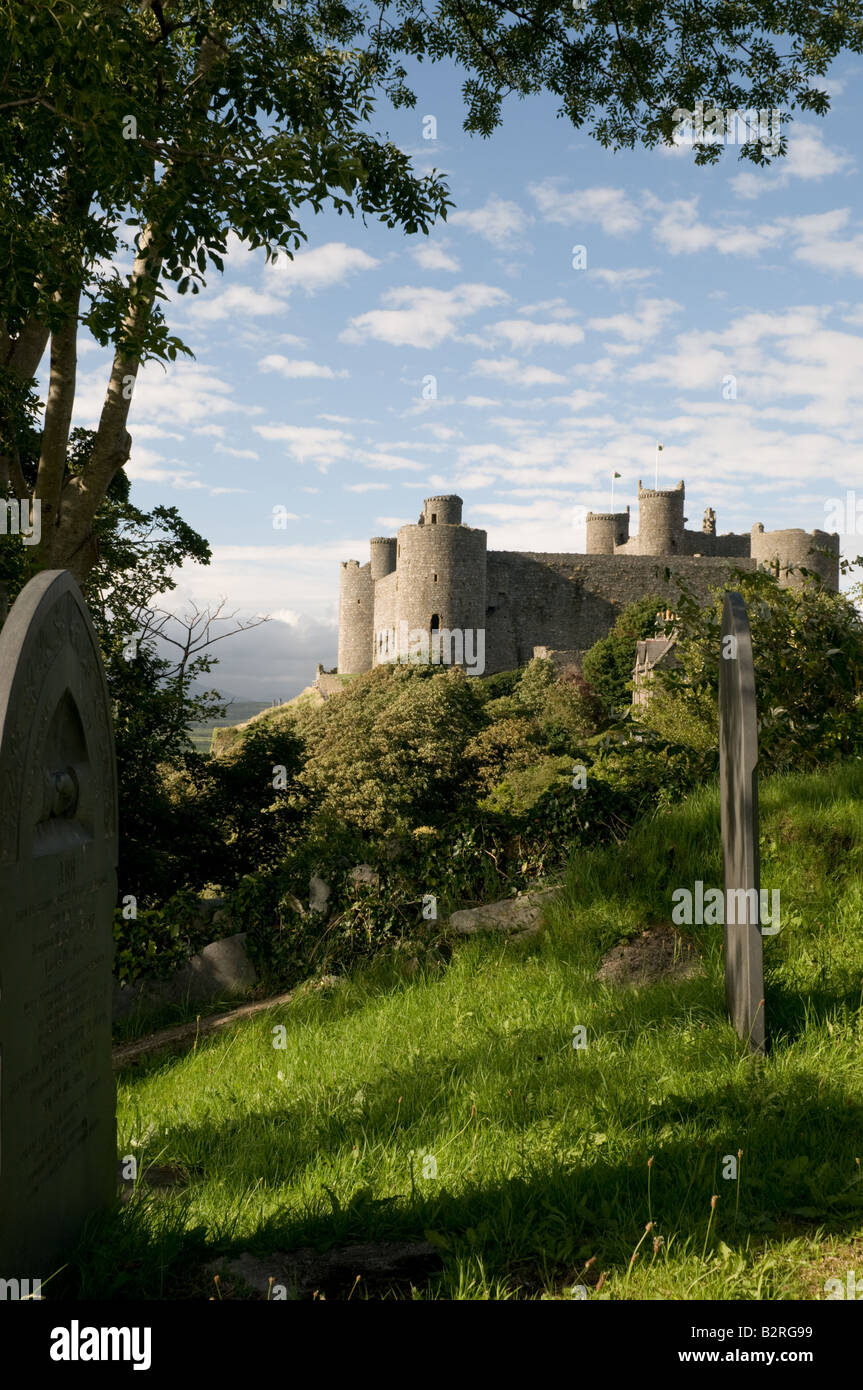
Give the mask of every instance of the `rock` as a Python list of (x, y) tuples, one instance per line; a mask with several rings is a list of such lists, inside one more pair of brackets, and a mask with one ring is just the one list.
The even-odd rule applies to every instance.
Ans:
[(352, 868), (348, 876), (349, 880), (356, 886), (363, 884), (368, 885), (376, 890), (380, 888), (380, 876), (370, 865), (363, 863)]
[(240, 933), (209, 944), (198, 954), (163, 980), (140, 980), (125, 989), (114, 983), (113, 1018), (125, 1017), (138, 1006), (147, 1009), (160, 1007), (165, 1004), (180, 1003), (246, 994), (258, 982), (258, 976), (246, 953), (246, 934)]
[(257, 984), (257, 972), (249, 960), (246, 950), (246, 936), (244, 932), (208, 944), (200, 954), (193, 957), (190, 964), (193, 973), (205, 986), (241, 993)]
[(638, 937), (615, 946), (604, 956), (596, 975), (597, 981), (620, 985), (645, 985), (664, 979), (681, 980), (704, 972), (700, 958), (689, 941), (668, 924), (645, 929)]
[(309, 888), (309, 911), (317, 913), (326, 913), (331, 891), (331, 887), (315, 873), (310, 879)]
[(279, 906), (292, 912), (302, 919), (308, 915), (305, 907), (295, 895), (288, 893), (281, 900)]
[(451, 915), (448, 925), (459, 935), (470, 935), (480, 931), (500, 931), (513, 934), (515, 940), (538, 934), (541, 924), (540, 920), (543, 907), (557, 896), (558, 888), (533, 890), (518, 897), (483, 905), (476, 908), (459, 910)]
[(441, 1267), (441, 1252), (429, 1242), (385, 1241), (332, 1248), (322, 1253), (306, 1247), (286, 1253), (276, 1252), (264, 1258), (245, 1251), (235, 1259), (212, 1262), (205, 1267), (207, 1271), (225, 1277), (233, 1275), (266, 1297), (270, 1288), (270, 1281), (286, 1290), (289, 1299), (309, 1298), (318, 1290), (332, 1296), (350, 1293), (358, 1276), (366, 1287), (423, 1282)]

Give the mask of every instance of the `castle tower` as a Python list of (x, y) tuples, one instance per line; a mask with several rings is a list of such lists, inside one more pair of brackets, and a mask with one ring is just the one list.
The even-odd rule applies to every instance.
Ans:
[(462, 521), (463, 500), (457, 495), (443, 495), (425, 499), (419, 524), (432, 525), (438, 524), (445, 525), (460, 525)]
[(370, 557), (371, 577), (374, 582), (385, 577), (396, 569), (397, 551), (397, 537), (377, 537), (370, 540)]
[(374, 603), (374, 586), (369, 563), (361, 566), (357, 560), (349, 560), (341, 564), (340, 582), (338, 668), (339, 674), (357, 674), (368, 670), (372, 667)]
[(639, 507), (639, 555), (671, 556), (684, 553), (684, 482), (680, 481), (674, 489), (644, 489), (639, 479), (638, 491)]
[[(420, 631), (431, 634), (436, 631), (456, 631), (462, 633), (466, 651), (470, 642), (476, 651), (477, 633), (481, 631), (484, 651), (486, 596), (486, 531), (461, 525), (462, 499), (454, 495), (425, 499), (420, 522), (400, 528), (398, 535), (397, 568), (398, 577), (397, 618), (401, 631), (403, 624), (409, 633)], [(449, 648), (444, 647), (444, 660)]]
[(613, 554), (616, 546), (624, 543), (629, 539), (630, 509), (628, 505), (624, 513), (599, 513), (588, 512), (586, 520), (586, 554)]
[(781, 587), (802, 588), (806, 581), (801, 573), (788, 574), (788, 566), (802, 566), (819, 574), (827, 588), (838, 592), (839, 578), (840, 539), (837, 533), (830, 534), (817, 529), (808, 534), (800, 528), (766, 532), (762, 523), (756, 523), (751, 531), (751, 557), (757, 561), (759, 567), (775, 572)]

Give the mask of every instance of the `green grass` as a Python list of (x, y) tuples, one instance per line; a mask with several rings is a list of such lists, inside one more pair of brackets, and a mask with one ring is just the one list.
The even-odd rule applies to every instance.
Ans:
[[(863, 1266), (863, 875), (863, 765), (856, 763), (820, 776), (777, 778), (762, 784), (763, 884), (782, 894), (782, 933), (764, 941), (769, 1053), (763, 1060), (747, 1056), (726, 1019), (720, 927), (691, 929), (705, 962), (705, 976), (636, 988), (597, 984), (595, 968), (607, 947), (669, 916), (674, 887), (722, 883), (717, 793), (707, 788), (670, 813), (638, 827), (625, 845), (578, 856), (542, 937), (514, 946), (486, 936), (457, 947), (449, 964), (410, 974), (386, 960), (325, 990), (302, 990), (291, 1004), (199, 1044), (194, 1054), (156, 1059), (120, 1076), (117, 1151), (185, 1170), (189, 1186), (169, 1196), (138, 1189), (128, 1205), (102, 1223), (62, 1277), (64, 1289), (84, 1296), (209, 1297), (214, 1289), (202, 1265), (216, 1255), (380, 1239), (431, 1239), (442, 1248), (442, 1271), (413, 1298), (570, 1298), (573, 1285), (587, 1285), (590, 1299), (822, 1299), (824, 1278)], [(743, 1153), (737, 1182), (723, 1177), (724, 1155)], [(571, 1046), (576, 1024), (587, 1028), (587, 1049)], [(437, 1177), (422, 1177), (425, 1154), (435, 1156)], [(272, 1046), (276, 1025), (284, 1025), (285, 1049)]]

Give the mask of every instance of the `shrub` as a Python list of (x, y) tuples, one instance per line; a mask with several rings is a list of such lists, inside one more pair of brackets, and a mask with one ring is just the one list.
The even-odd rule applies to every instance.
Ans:
[[(856, 756), (863, 752), (863, 619), (847, 596), (813, 584), (800, 589), (780, 587), (773, 575), (765, 572), (736, 572), (729, 584), (744, 595), (752, 633), (759, 729), (759, 753), (762, 770), (811, 769), (834, 758)], [(656, 686), (664, 694), (639, 717), (649, 726), (668, 731), (676, 727), (692, 749), (705, 748), (716, 743), (720, 637), (724, 590), (715, 592), (712, 604), (705, 608), (690, 594), (684, 594), (678, 609), (680, 638), (676, 651), (681, 668), (656, 672)]]
[(350, 825), (377, 834), (403, 827), (439, 823), (458, 804), (468, 804), (476, 788), (476, 771), (465, 747), (482, 725), (482, 703), (473, 680), (459, 668), (438, 669), (422, 666), (382, 665), (354, 680), (341, 696), (297, 716), (298, 728), (306, 744), (306, 766), (301, 780), (323, 810), (336, 812)]
[(655, 595), (645, 597), (627, 606), (617, 619), (609, 633), (586, 652), (583, 662), (583, 675), (602, 702), (609, 716), (614, 718), (631, 704), (631, 687), (637, 641), (656, 635), (656, 616), (667, 607), (667, 600)]

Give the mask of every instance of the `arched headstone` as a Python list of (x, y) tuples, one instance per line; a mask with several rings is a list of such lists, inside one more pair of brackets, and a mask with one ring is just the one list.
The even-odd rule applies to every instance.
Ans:
[(47, 1279), (88, 1216), (115, 1197), (115, 1092), (111, 1066), (112, 918), (116, 897), (117, 831), (116, 771), (110, 703), (97, 641), (81, 592), (72, 576), (63, 570), (44, 572), (25, 585), (0, 632), (0, 1279)]
[(757, 711), (751, 634), (745, 602), (739, 593), (729, 591), (725, 596), (722, 621), (719, 672), (719, 729), (721, 808), (725, 901), (725, 976), (727, 1004), (738, 1034), (754, 1053), (765, 1051), (765, 1029), (760, 896)]

